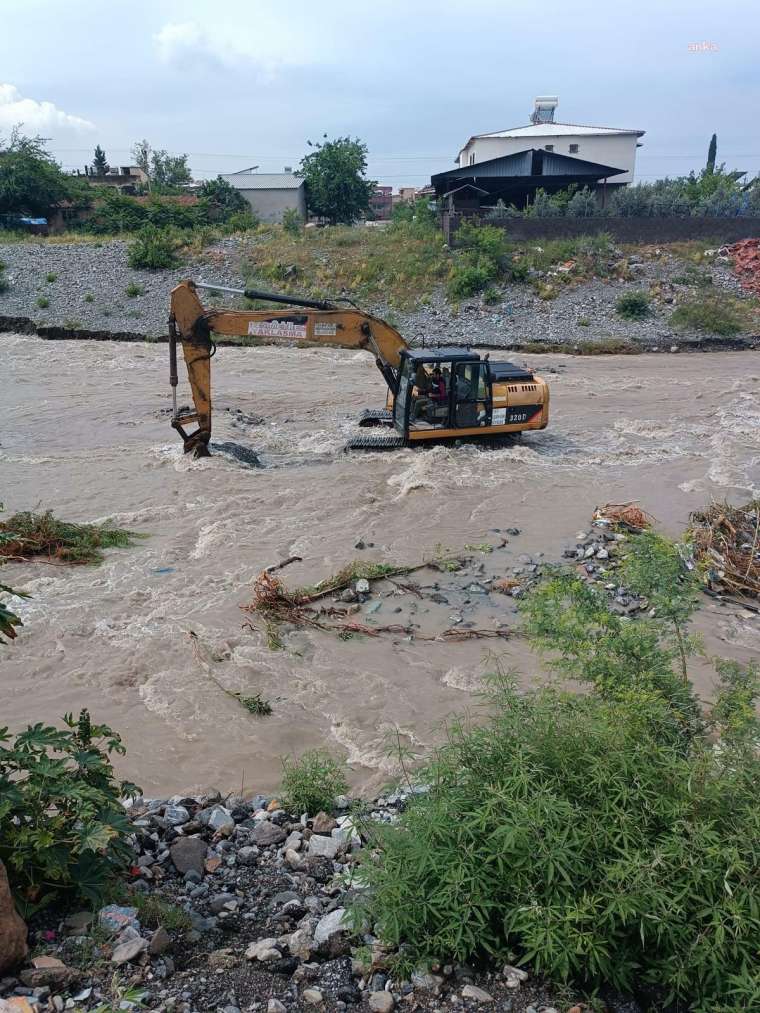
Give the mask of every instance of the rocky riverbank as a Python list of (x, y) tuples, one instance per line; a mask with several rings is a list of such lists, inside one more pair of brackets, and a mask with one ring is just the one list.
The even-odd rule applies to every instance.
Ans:
[[(0, 980), (0, 1012), (148, 1010), (158, 1013), (239, 1013), (256, 1010), (277, 1013), (300, 1010), (357, 1011), (497, 1009), (514, 1013), (552, 1013), (574, 1007), (566, 995), (561, 999), (521, 969), (504, 963), (478, 967), (450, 964), (399, 977), (392, 969), (392, 954), (365, 925), (363, 932), (351, 929), (347, 909), (363, 887), (357, 865), (371, 824), (395, 822), (411, 796), (404, 791), (365, 803), (359, 820), (347, 798), (338, 798), (335, 813), (295, 814), (270, 795), (246, 799), (216, 794), (158, 800), (137, 799), (132, 805), (134, 860), (129, 883), (118, 903), (56, 917), (44, 912), (34, 920), (31, 942), (33, 957), (17, 974)], [(608, 1010), (635, 1013), (635, 1004), (609, 996)]]
[[(612, 253), (609, 278), (593, 278), (573, 285), (562, 285), (563, 264), (545, 273), (543, 294), (524, 282), (500, 286), (497, 300), (487, 305), (479, 296), (453, 307), (440, 291), (409, 312), (379, 303), (365, 308), (389, 319), (411, 344), (467, 343), (498, 347), (527, 347), (543, 344), (568, 350), (593, 348), (657, 350), (746, 346), (756, 329), (734, 338), (720, 338), (697, 330), (677, 330), (669, 321), (674, 309), (682, 299), (710, 293), (746, 296), (724, 257), (716, 256), (703, 260), (698, 269), (675, 249), (646, 247), (639, 254), (619, 249)], [(5, 290), (0, 292), (0, 318), (6, 319), (5, 330), (24, 330), (23, 320), (40, 329), (60, 328), (73, 334), (92, 332), (139, 336), (154, 340), (166, 337), (170, 289), (186, 276), (230, 287), (244, 286), (244, 266), (254, 246), (267, 238), (255, 236), (220, 240), (172, 271), (134, 270), (127, 265), (127, 241), (58, 243), (25, 242), (0, 245), (0, 261), (4, 263)], [(651, 313), (641, 320), (622, 319), (614, 304), (623, 293), (642, 290), (651, 293)], [(207, 305), (229, 305), (234, 297), (204, 293)]]

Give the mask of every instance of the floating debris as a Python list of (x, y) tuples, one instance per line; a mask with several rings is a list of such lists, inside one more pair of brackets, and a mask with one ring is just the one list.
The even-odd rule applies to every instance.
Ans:
[(26, 511), (15, 514), (5, 521), (0, 522), (0, 559), (26, 562), (36, 558), (47, 557), (46, 562), (59, 563), (95, 564), (104, 561), (103, 549), (112, 547), (131, 548), (135, 539), (148, 537), (129, 530), (103, 525), (81, 524), (57, 520), (51, 510), (39, 514)]
[(632, 501), (627, 503), (617, 504), (609, 503), (595, 509), (593, 516), (594, 523), (598, 526), (608, 525), (615, 528), (620, 528), (634, 533), (638, 533), (651, 527), (655, 521), (654, 517), (636, 505), (638, 501)]
[(760, 500), (756, 499), (742, 506), (733, 506), (727, 503), (714, 503), (704, 511), (695, 512), (690, 515), (690, 527), (688, 533), (693, 545), (695, 561), (703, 577), (707, 589), (712, 592), (756, 598), (760, 596)]

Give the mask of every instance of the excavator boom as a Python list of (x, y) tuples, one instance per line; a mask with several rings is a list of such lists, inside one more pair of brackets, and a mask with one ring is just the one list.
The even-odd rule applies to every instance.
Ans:
[[(317, 345), (363, 350), (372, 353), (389, 389), (385, 410), (366, 413), (361, 425), (376, 421), (395, 426), (398, 436), (357, 438), (350, 446), (365, 448), (389, 448), (416, 441), (512, 434), (528, 429), (544, 429), (548, 423), (549, 389), (542, 379), (510, 362), (493, 362), (468, 348), (410, 349), (396, 329), (386, 322), (353, 306), (252, 290), (225, 289), (255, 299), (277, 303), (288, 308), (245, 310), (204, 308), (196, 289), (217, 287), (184, 281), (172, 290), (169, 324), (170, 376), (174, 402), (172, 425), (182, 437), (185, 451), (202, 457), (209, 454), (212, 411), (211, 386), (211, 360), (216, 350), (213, 335), (255, 339), (253, 343)], [(181, 343), (192, 392), (194, 410), (177, 410), (177, 346)], [(196, 430), (187, 433), (185, 426), (196, 424)]]

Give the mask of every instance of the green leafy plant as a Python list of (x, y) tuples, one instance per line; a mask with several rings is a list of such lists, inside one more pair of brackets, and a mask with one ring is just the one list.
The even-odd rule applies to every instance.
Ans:
[(89, 293), (87, 293), (84, 297), (84, 301), (88, 303), (92, 303), (94, 302), (94, 298), (93, 294)]
[(133, 298), (144, 294), (144, 287), (136, 282), (132, 281), (127, 286), (125, 291), (128, 297)]
[(252, 714), (259, 716), (268, 716), (272, 714), (272, 707), (269, 701), (263, 698), (259, 692), (252, 696), (248, 696), (241, 694), (235, 694), (240, 703)]
[(111, 879), (128, 865), (132, 853), (127, 839), (132, 829), (120, 799), (139, 792), (135, 785), (115, 778), (110, 756), (126, 752), (120, 738), (106, 725), (94, 725), (85, 709), (76, 719), (69, 715), (64, 716), (65, 730), (39, 723), (31, 725), (12, 740), (7, 728), (0, 729), (0, 857), (8, 869), (9, 879), (21, 913), (26, 917), (65, 894), (82, 897), (94, 903), (100, 902)]
[(298, 173), (305, 181), (308, 210), (313, 214), (325, 218), (332, 224), (343, 223), (350, 224), (369, 208), (371, 198), (376, 183), (365, 178), (368, 148), (361, 140), (347, 136), (329, 140), (325, 134), (322, 141), (314, 144), (307, 142), (314, 150), (302, 159)]
[(182, 241), (172, 229), (161, 229), (154, 226), (145, 226), (138, 234), (137, 238), (130, 244), (128, 252), (128, 262), (130, 267), (136, 268), (159, 269), (167, 269), (179, 265), (178, 251)]
[(36, 303), (37, 307), (41, 309), (45, 309), (49, 307), (50, 303), (49, 299), (45, 296), (41, 296), (37, 298)]
[(332, 811), (336, 797), (349, 789), (343, 766), (326, 751), (317, 749), (305, 752), (298, 760), (286, 758), (282, 761), (283, 767), (282, 787), (284, 804), (290, 811), (315, 815), (320, 811)]
[[(0, 644), (5, 644), (17, 637), (16, 627), (22, 626), (23, 622), (18, 616), (9, 609), (5, 603), (0, 602)], [(0, 583), (0, 592), (20, 597), (28, 598), (29, 596), (4, 584)]]
[(58, 275), (54, 272), (50, 272), (46, 274), (46, 281), (49, 283), (54, 283), (57, 279)]
[(617, 314), (627, 320), (643, 320), (651, 313), (649, 298), (645, 292), (641, 291), (632, 291), (622, 294), (617, 300), (615, 306)]

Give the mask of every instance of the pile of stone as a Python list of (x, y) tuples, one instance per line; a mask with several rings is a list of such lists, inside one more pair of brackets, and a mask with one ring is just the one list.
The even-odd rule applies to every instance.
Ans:
[(328, 1011), (352, 1009), (389, 1013), (392, 1009), (495, 1008), (551, 1013), (552, 1005), (540, 986), (527, 984), (527, 973), (513, 966), (480, 972), (458, 965), (435, 967), (402, 980), (392, 974), (392, 953), (369, 931), (355, 931), (346, 910), (363, 886), (357, 860), (365, 843), (364, 820), (395, 823), (411, 795), (410, 791), (375, 800), (359, 822), (345, 797), (338, 799), (334, 812), (295, 816), (272, 797), (175, 797), (165, 800), (136, 800), (129, 809), (134, 826), (132, 878), (121, 903), (44, 920), (35, 928), (35, 960), (0, 981), (0, 1011), (44, 1012), (145, 1009), (161, 1013), (239, 1013), (256, 1010), (269, 1013), (316, 1008)]

